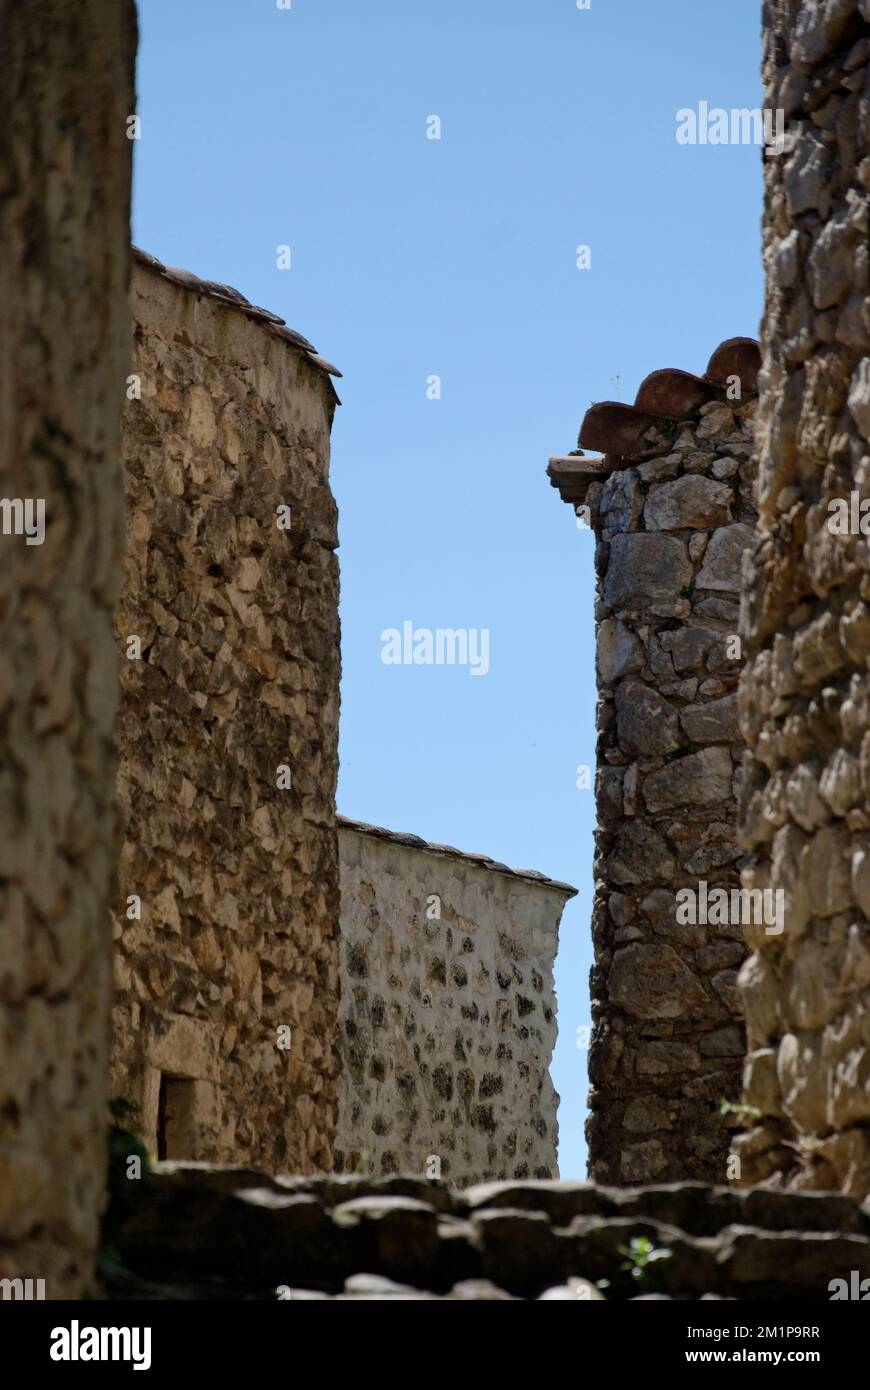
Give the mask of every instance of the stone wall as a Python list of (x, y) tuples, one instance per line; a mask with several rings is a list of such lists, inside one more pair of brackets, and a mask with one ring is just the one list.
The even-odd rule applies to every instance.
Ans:
[(337, 762), (339, 647), (336, 512), (328, 481), (329, 433), (336, 399), (324, 361), (276, 316), (255, 308), (230, 288), (172, 270), (139, 253), (134, 278), (135, 357), (124, 426), (128, 549), (116, 629), (122, 664), (119, 791), (125, 824), (116, 912), (113, 1092), (141, 1105), (143, 1137), (161, 1156), (256, 1163), (268, 1170), (329, 1171), (336, 1119), (335, 1039), (338, 978), (338, 873), (334, 802)]
[(870, 519), (860, 517), (870, 495), (870, 290), (868, 245), (870, 170), (870, 4), (865, 0), (823, 5), (769, 0), (765, 7), (765, 105), (785, 111), (786, 149), (767, 156), (764, 230), (767, 283), (759, 419), (759, 539), (745, 573), (742, 621), (749, 657), (740, 689), (741, 723), (748, 749), (740, 812), (740, 835), (755, 857), (745, 881), (783, 892), (785, 930), (778, 938), (755, 932), (739, 984), (749, 1032), (744, 1101), (755, 1109), (756, 1123), (737, 1143), (746, 1181), (768, 1179), (863, 1194), (870, 1192), (870, 817), (870, 695), (866, 663), (870, 649)]
[[(118, 680), (111, 618), (119, 581), (122, 535), (122, 480), (117, 458), (124, 384), (130, 350), (128, 313), (130, 155), (125, 120), (134, 108), (135, 8), (128, 0), (4, 1), (0, 6), (0, 304), (0, 523), (0, 825), (0, 1278), (45, 1279), (47, 1298), (76, 1297), (90, 1275), (106, 1170), (109, 962), (108, 910), (115, 867), (115, 759), (112, 744)], [(32, 523), (44, 503), (44, 533), (11, 534), (6, 504), (30, 500)]]
[(596, 659), (599, 695), (595, 900), (593, 913), (592, 1032), (589, 1061), (591, 1113), (587, 1123), (591, 1177), (606, 1182), (725, 1180), (729, 1137), (719, 1103), (737, 1098), (745, 1043), (736, 995), (737, 970), (745, 955), (743, 928), (729, 896), (739, 886), (734, 781), (741, 754), (736, 711), (738, 598), (742, 552), (753, 537), (753, 428), (759, 347), (749, 339), (720, 344), (702, 378), (670, 369), (654, 373), (643, 382), (634, 406), (604, 403), (588, 411), (580, 435), (580, 446), (605, 450), (602, 458), (579, 453), (551, 461), (550, 476), (565, 500), (584, 509), (597, 537)]
[(336, 1171), (415, 1174), (463, 1185), (488, 1177), (556, 1177), (557, 1098), (548, 1071), (556, 1035), (553, 964), (562, 909), (575, 890), (564, 884), (425, 841), (340, 819), (341, 913), (340, 1097)]
[[(840, 1194), (788, 1193), (759, 1188), (748, 1192), (696, 1184), (627, 1189), (572, 1182), (493, 1182), (458, 1191), (420, 1178), (271, 1178), (244, 1170), (165, 1164), (145, 1184), (137, 1206), (114, 1234), (121, 1265), (108, 1272), (107, 1297), (122, 1300), (276, 1300), (355, 1299), (544, 1300), (725, 1299), (818, 1302), (861, 1297), (870, 1277), (870, 1209)], [(625, 1253), (644, 1240), (656, 1248), (658, 1258), (633, 1268)], [(703, 1325), (704, 1306), (694, 1304), (687, 1321)], [(828, 1366), (834, 1337), (821, 1344)]]

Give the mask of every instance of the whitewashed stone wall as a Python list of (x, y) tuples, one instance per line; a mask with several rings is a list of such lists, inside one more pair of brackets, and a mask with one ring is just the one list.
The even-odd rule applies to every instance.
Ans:
[(556, 1035), (556, 1007), (553, 976), (559, 921), (574, 888), (423, 841), (340, 820), (341, 938), (339, 1033), (340, 1075), (336, 1171), (438, 1175), (455, 1185), (505, 1177), (556, 1177), (557, 1097), (548, 1071)]

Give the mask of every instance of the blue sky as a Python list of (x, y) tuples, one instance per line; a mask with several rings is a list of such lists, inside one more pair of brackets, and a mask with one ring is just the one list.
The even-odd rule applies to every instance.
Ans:
[[(343, 650), (340, 809), (344, 814), (564, 878), (581, 890), (564, 915), (557, 971), (560, 1032), (553, 1069), (560, 1105), (561, 1176), (585, 1176), (586, 1056), (576, 1048), (577, 1026), (588, 1023), (594, 794), (576, 789), (577, 765), (595, 763), (592, 543), (547, 483), (546, 457), (574, 449), (580, 420), (591, 401), (633, 396), (646, 372), (668, 365), (700, 372), (722, 338), (757, 333), (763, 296), (760, 257), (761, 161), (757, 147), (677, 145), (675, 112), (703, 101), (730, 109), (761, 104), (759, 0), (729, 0), (727, 7), (690, 0), (593, 0), (589, 11), (568, 0), (296, 0), (288, 11), (267, 0), (140, 0), (139, 139), (135, 149), (134, 240), (161, 260), (228, 283), (284, 317), (344, 371), (333, 435), (332, 480), (340, 511)], [(490, 671), (478, 679), (461, 667), (383, 665), (380, 633), (409, 619), (417, 626), (489, 629)], [(291, 246), (292, 269), (276, 268), (277, 246)], [(591, 269), (575, 266), (579, 244), (591, 247)], [(425, 138), (431, 115), (441, 117), (441, 140)], [(441, 377), (441, 399), (427, 398), (427, 379)]]

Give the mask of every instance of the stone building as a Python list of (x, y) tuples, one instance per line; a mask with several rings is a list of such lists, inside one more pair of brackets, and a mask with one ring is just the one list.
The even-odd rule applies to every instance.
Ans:
[(208, 282), (137, 252), (132, 292), (135, 340), (123, 439), (128, 543), (116, 630), (122, 665), (119, 792), (124, 828), (114, 920), (113, 1092), (140, 1105), (143, 1136), (157, 1155), (247, 1163), (273, 1171), (329, 1171), (336, 1120), (335, 1042), (338, 996), (338, 866), (334, 807), (337, 760), (339, 645), (336, 510), (328, 482), (330, 428), (336, 401), (329, 366), (299, 334), (225, 285)]
[[(630, 1231), (673, 1247), (663, 1275), (668, 1293), (824, 1297), (830, 1274), (870, 1272), (870, 1216), (850, 1196), (653, 1186), (642, 1193), (531, 1183), (454, 1194), (421, 1179), (434, 1157), (449, 1180), (552, 1172), (556, 1128), (547, 1068), (554, 1032), (551, 966), (566, 884), (334, 817), (338, 649), (335, 513), (327, 479), (334, 371), (301, 336), (230, 289), (136, 256), (134, 360), (129, 364), (128, 216), (135, 17), (132, 3), (0, 0), (0, 101), (5, 133), (0, 221), (2, 558), (0, 569), (0, 735), (9, 755), (0, 773), (0, 913), (0, 1278), (45, 1279), (49, 1298), (77, 1295), (88, 1279), (104, 1195), (111, 903), (116, 933), (113, 1092), (142, 1103), (147, 1139), (158, 1152), (297, 1171), (414, 1168), (369, 1190), (354, 1179), (252, 1179), (247, 1172), (162, 1171), (126, 1219), (125, 1249), (146, 1281), (169, 1270), (184, 1285), (267, 1298), (285, 1276), (314, 1296), (377, 1296), (377, 1277), (451, 1297), (577, 1297), (553, 1280), (618, 1279)], [(765, 259), (768, 276), (754, 474), (755, 346), (743, 338), (721, 345), (704, 374), (653, 372), (631, 407), (606, 403), (587, 413), (578, 454), (551, 462), (551, 480), (597, 531), (600, 711), (590, 1140), (593, 1175), (611, 1182), (730, 1177), (718, 1100), (734, 1096), (748, 1029), (743, 1102), (754, 1123), (734, 1142), (743, 1182), (870, 1193), (870, 770), (870, 558), (870, 0), (765, 0), (765, 101), (786, 116), (785, 148), (766, 153)], [(126, 476), (129, 556), (122, 564), (122, 445)], [(122, 663), (119, 780), (112, 745)], [(17, 524), (41, 501), (44, 535)], [(124, 820), (117, 884), (116, 784)], [(737, 572), (743, 565), (743, 610), (735, 633)], [(732, 688), (742, 659), (738, 736)]]
[(532, 871), (517, 871), (483, 857), (339, 817), (339, 853), (341, 873), (341, 1000), (339, 1010), (340, 1092), (336, 1171), (416, 1174), (464, 1186), (483, 1179), (557, 1176), (557, 1097), (548, 1070), (556, 1035), (553, 965), (563, 906), (576, 890)]
[(6, 0), (0, 7), (0, 112), (3, 136), (0, 214), (0, 653), (0, 1099), (0, 1279), (44, 1279), (47, 1298), (76, 1297), (91, 1269), (104, 1190), (110, 972), (108, 913), (116, 864), (113, 730), (119, 684), (111, 614), (118, 591), (123, 539), (123, 489), (118, 453), (124, 382), (131, 350), (127, 301), (131, 143), (125, 136), (125, 119), (134, 106), (135, 10), (131, 0), (47, 0), (37, 7), (24, 0)]
[(736, 990), (737, 971), (745, 955), (744, 929), (732, 906), (742, 851), (735, 838), (735, 781), (741, 755), (735, 692), (740, 665), (738, 606), (742, 554), (753, 538), (754, 423), (759, 350), (751, 339), (732, 339), (717, 347), (702, 377), (671, 369), (653, 372), (641, 385), (634, 406), (608, 402), (591, 407), (582, 423), (578, 453), (550, 460), (550, 480), (596, 531), (596, 633), (598, 762), (592, 993), (593, 1028), (589, 1059), (591, 1113), (587, 1123), (591, 1177), (607, 1183), (689, 1180), (726, 1181), (729, 1134), (719, 1104), (737, 1099), (745, 1046)]
[(759, 416), (759, 533), (744, 574), (742, 626), (749, 651), (740, 689), (741, 726), (748, 749), (740, 806), (739, 836), (754, 857), (744, 881), (783, 894), (785, 930), (778, 936), (750, 933), (751, 955), (741, 971), (740, 986), (748, 1033), (745, 1101), (757, 1118), (737, 1145), (746, 1182), (770, 1179), (800, 1187), (839, 1188), (863, 1197), (870, 1191), (870, 696), (867, 683), (870, 639), (870, 391), (870, 2), (862, 0), (827, 5), (769, 0), (765, 7), (765, 103), (785, 112), (786, 148), (765, 160), (764, 256), (767, 274)]
[[(115, 631), (122, 660), (119, 793), (124, 829), (114, 921), (113, 1093), (139, 1105), (142, 1137), (158, 1157), (241, 1163), (277, 1172), (425, 1170), (430, 1155), (451, 1180), (556, 1172), (556, 1097), (548, 1072), (556, 1028), (552, 967), (566, 886), (408, 837), (342, 822), (341, 914), (335, 804), (339, 662), (336, 512), (328, 480), (329, 436), (336, 398), (327, 364), (306, 340), (226, 286), (204, 281), (136, 252), (132, 292), (135, 344), (124, 427), (128, 547)], [(429, 895), (438, 897), (441, 916), (427, 915)]]

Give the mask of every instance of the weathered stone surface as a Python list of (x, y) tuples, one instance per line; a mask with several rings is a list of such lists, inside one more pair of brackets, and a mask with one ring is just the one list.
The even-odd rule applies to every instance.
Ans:
[(604, 602), (611, 607), (655, 608), (662, 617), (673, 613), (680, 595), (691, 579), (692, 570), (685, 544), (678, 538), (637, 533), (616, 535), (611, 542), (608, 568), (603, 593)]
[(637, 471), (643, 481), (648, 482), (676, 476), (680, 472), (684, 462), (684, 455), (675, 452), (662, 456), (657, 456), (647, 460), (640, 464)]
[[(224, 1184), (219, 1171), (161, 1167), (143, 1183), (139, 1204), (113, 1235), (121, 1259), (106, 1272), (103, 1295), (111, 1299), (353, 1299), (619, 1301), (636, 1297), (829, 1300), (831, 1280), (852, 1269), (870, 1276), (870, 1219), (856, 1201), (848, 1197), (757, 1190), (746, 1193), (698, 1183), (622, 1188), (556, 1183), (503, 1184), (488, 1197), (479, 1189), (452, 1193), (437, 1183), (415, 1184), (416, 1198), (396, 1191), (402, 1180), (319, 1179), (274, 1181), (249, 1171), (243, 1183)], [(638, 1279), (624, 1253), (642, 1236), (662, 1253)], [(653, 1166), (663, 1158), (663, 1143), (652, 1138), (629, 1146), (628, 1166)]]
[[(618, 1183), (674, 1178), (723, 1178), (730, 1138), (718, 1107), (723, 1096), (734, 1101), (739, 1091), (744, 1036), (734, 981), (745, 952), (741, 923), (677, 920), (677, 890), (688, 889), (698, 898), (701, 878), (734, 890), (742, 851), (735, 839), (734, 771), (742, 752), (734, 687), (740, 664), (736, 603), (744, 545), (752, 537), (753, 423), (756, 401), (703, 400), (661, 443), (661, 454), (610, 474), (592, 520), (599, 536), (598, 731), (596, 898), (592, 924), (597, 963), (590, 976), (594, 1019), (589, 1058), (591, 1112), (587, 1125), (592, 1176)], [(830, 794), (842, 799), (851, 793), (854, 778), (839, 766), (829, 772)], [(784, 816), (776, 805), (757, 811), (772, 835)]]
[(753, 936), (754, 953), (739, 977), (753, 1051), (745, 1076), (745, 1098), (763, 1117), (739, 1142), (745, 1182), (768, 1180), (805, 1188), (838, 1186), (864, 1197), (870, 1190), (866, 1052), (870, 892), (864, 858), (868, 824), (865, 737), (870, 721), (866, 692), (870, 634), (864, 609), (869, 590), (867, 550), (854, 524), (832, 526), (836, 508), (866, 495), (870, 396), (870, 319), (866, 316), (868, 199), (853, 178), (870, 150), (867, 103), (870, 48), (867, 7), (842, 0), (816, 5), (771, 5), (766, 8), (766, 101), (781, 91), (787, 54), (804, 79), (792, 85), (789, 158), (766, 160), (764, 237), (767, 278), (759, 418), (759, 540), (745, 568), (741, 625), (748, 656), (739, 694), (741, 726), (749, 749), (741, 794), (740, 836), (753, 861), (746, 871), (784, 894), (784, 933)]
[(795, 142), (794, 150), (785, 163), (782, 182), (789, 213), (793, 217), (805, 212), (817, 211), (823, 219), (827, 217), (832, 202), (828, 184), (830, 169), (830, 156), (820, 133), (810, 128), (804, 130), (802, 138)]
[(603, 531), (608, 537), (612, 534), (631, 531), (635, 528), (643, 506), (643, 499), (640, 493), (637, 473), (631, 468), (619, 470), (611, 474), (603, 484), (600, 501), (600, 512)]
[(630, 821), (617, 832), (615, 848), (607, 861), (607, 870), (610, 880), (619, 885), (648, 884), (671, 877), (674, 866), (674, 858), (662, 836), (652, 827), (641, 821)]
[(610, 998), (629, 1013), (641, 1018), (651, 1019), (683, 1017), (707, 1001), (708, 996), (672, 947), (665, 945), (631, 945), (615, 953), (609, 979)]
[(599, 625), (596, 635), (596, 665), (600, 680), (608, 685), (626, 674), (640, 670), (644, 662), (644, 650), (641, 643), (628, 626), (617, 619), (607, 618)]
[(695, 588), (739, 592), (743, 552), (752, 545), (754, 537), (752, 529), (744, 523), (736, 523), (718, 530), (711, 539), (705, 552), (704, 562), (695, 580)]
[(680, 715), (680, 723), (685, 733), (692, 742), (706, 744), (723, 742), (736, 743), (739, 739), (737, 700), (736, 693), (722, 698), (685, 706)]
[(115, 758), (112, 741), (118, 697), (118, 656), (111, 629), (123, 543), (123, 482), (118, 460), (121, 406), (130, 355), (130, 318), (127, 303), (131, 142), (125, 136), (127, 116), (134, 110), (135, 9), (129, 0), (48, 0), (38, 6), (14, 0), (0, 14), (0, 105), (4, 145), (0, 223), (2, 398), (0, 402), (0, 496), (45, 506), (42, 543), (30, 544), (24, 535), (0, 534), (0, 740), (4, 749), (0, 774), (0, 918), (2, 922), (0, 1005), (0, 1278), (44, 1279), (47, 1299), (76, 1299), (90, 1278), (104, 1188), (111, 944), (107, 925), (115, 865)]
[(654, 1096), (641, 1096), (629, 1102), (623, 1118), (623, 1127), (630, 1133), (644, 1133), (670, 1128), (671, 1119), (667, 1102)]
[(824, 225), (819, 233), (809, 257), (808, 270), (813, 303), (817, 309), (828, 309), (846, 297), (849, 290), (852, 262), (849, 244), (855, 235), (846, 214), (839, 214)]
[(720, 645), (724, 645), (723, 634), (715, 628), (691, 624), (662, 632), (658, 638), (664, 649), (671, 653), (676, 672), (695, 671), (704, 668), (708, 655)]
[(832, 755), (822, 774), (819, 785), (820, 794), (835, 815), (842, 817), (862, 798), (859, 763), (846, 749), (839, 748)]
[[(671, 1073), (689, 1073), (696, 1072), (701, 1064), (699, 1051), (690, 1043), (674, 1041), (639, 1042), (636, 1053), (636, 1069), (639, 1076), (667, 1077)], [(676, 1113), (672, 1108), (668, 1115), (672, 1123)]]
[(617, 727), (620, 744), (623, 750), (634, 755), (655, 756), (671, 752), (679, 746), (679, 720), (674, 706), (651, 687), (640, 681), (627, 679), (620, 682), (616, 694)]
[(655, 485), (649, 490), (644, 507), (644, 521), (648, 531), (675, 530), (700, 527), (711, 528), (725, 524), (730, 518), (730, 509), (733, 495), (730, 487), (702, 476), (689, 474), (671, 481)]
[(694, 805), (699, 806), (713, 805), (729, 800), (731, 793), (732, 763), (729, 751), (723, 747), (709, 747), (700, 752), (675, 759), (659, 771), (648, 776), (644, 784), (643, 793), (648, 810), (653, 812)]
[(557, 1174), (557, 1097), (548, 1071), (557, 1030), (553, 970), (561, 912), (572, 890), (542, 877), (491, 868), (464, 855), (341, 821), (339, 829), (341, 884), (341, 950), (338, 1043), (341, 1076), (335, 1171), (413, 1172), (463, 1185), (501, 1177), (551, 1178)]
[(818, 777), (808, 765), (800, 764), (786, 781), (786, 796), (788, 812), (792, 818), (803, 830), (811, 831), (828, 820), (830, 816), (830, 809), (822, 799), (819, 790)]
[(791, 54), (804, 71), (809, 71), (832, 51), (842, 39), (848, 22), (854, 15), (855, 6), (852, 0), (827, 0), (822, 4), (814, 3), (810, 0), (803, 0), (796, 10)]
[(870, 439), (870, 357), (865, 356), (857, 363), (851, 380), (847, 401), (850, 413), (862, 436), (866, 439)]
[[(135, 371), (142, 398), (128, 400), (124, 423), (128, 548), (116, 629), (122, 660), (119, 791), (125, 827), (115, 914), (114, 1092), (140, 1104), (145, 1141), (164, 1156), (256, 1163), (271, 1170), (329, 1171), (337, 1119), (336, 1059), (339, 885), (335, 811), (339, 662), (336, 510), (328, 483), (329, 435), (335, 399), (328, 377), (302, 351), (235, 303), (204, 294), (194, 276), (179, 284), (140, 256), (134, 273)], [(139, 638), (141, 659), (130, 659), (130, 638)]]
[(859, 907), (864, 918), (870, 923), (870, 853), (863, 849), (856, 849), (853, 855), (851, 863), (851, 876), (852, 888), (856, 902)]

